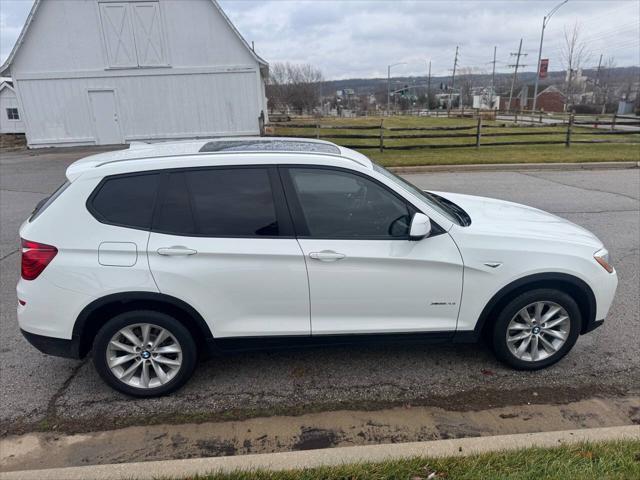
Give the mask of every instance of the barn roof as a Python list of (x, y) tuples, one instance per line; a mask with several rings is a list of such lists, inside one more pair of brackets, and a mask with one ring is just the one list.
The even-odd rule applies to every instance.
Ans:
[[(35, 0), (19, 36), (5, 62), (0, 68), (0, 74), (10, 73), (10, 68), (15, 56), (17, 53), (25, 38), (31, 23), (37, 12), (42, 0)], [(241, 42), (254, 58), (260, 65), (261, 70), (268, 70), (268, 63), (258, 55), (255, 52), (249, 45), (221, 8), (216, 0), (211, 0), (211, 2)]]
[(0, 82), (0, 92), (6, 88), (12, 91), (14, 91), (13, 84), (13, 82), (9, 80), (2, 80), (4, 81)]

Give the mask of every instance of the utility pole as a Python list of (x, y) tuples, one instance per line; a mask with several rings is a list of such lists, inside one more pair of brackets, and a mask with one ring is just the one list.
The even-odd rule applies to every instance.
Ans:
[(390, 106), (390, 75), (391, 65), (388, 65), (388, 69), (387, 96), (387, 116), (389, 116)]
[(459, 46), (456, 46), (453, 69), (452, 77), (451, 92), (449, 95), (449, 110), (451, 110), (452, 104), (452, 97), (454, 89), (455, 83), (455, 76), (458, 59)]
[(564, 0), (553, 8), (543, 19), (540, 41), (539, 51), (535, 81), (533, 103), (532, 108), (535, 112), (537, 100), (538, 87), (540, 71), (542, 48), (545, 28), (548, 22), (554, 13), (561, 7), (568, 2), (568, 0)]
[(494, 51), (492, 65), (493, 63), (492, 73), (491, 88), (489, 105), (490, 109), (492, 109), (494, 93), (495, 93), (495, 74), (496, 58), (497, 46), (494, 46)]
[(427, 93), (427, 108), (429, 111), (430, 107), (431, 89), (431, 60), (429, 60), (428, 65), (428, 72)]
[(527, 65), (520, 65), (520, 57), (528, 55), (521, 53), (522, 41), (522, 37), (519, 44), (519, 48), (517, 53), (511, 53), (510, 56), (516, 56), (516, 63), (513, 65), (509, 65), (509, 67), (515, 67), (511, 86), (510, 93), (507, 110), (510, 111), (512, 102), (513, 92), (517, 77), (517, 73), (520, 66), (525, 67)]

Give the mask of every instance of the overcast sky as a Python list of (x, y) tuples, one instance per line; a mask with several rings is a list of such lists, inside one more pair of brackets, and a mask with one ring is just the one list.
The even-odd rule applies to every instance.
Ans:
[[(425, 75), (427, 60), (432, 59), (433, 75), (445, 75), (451, 72), (456, 44), (460, 46), (459, 67), (469, 67), (490, 72), (494, 45), (497, 46), (497, 72), (509, 72), (510, 52), (516, 52), (521, 36), (523, 43), (525, 70), (535, 70), (542, 19), (560, 0), (459, 1), (313, 0), (219, 0), (221, 6), (248, 42), (254, 41), (257, 52), (269, 62), (289, 61), (310, 63), (320, 68), (327, 79), (386, 76), (388, 63), (407, 62), (392, 69), (395, 75)], [(543, 56), (550, 58), (550, 70), (562, 70), (560, 54), (564, 30), (577, 22), (592, 54), (589, 66), (597, 66), (599, 55), (614, 57), (617, 66), (640, 65), (640, 0), (569, 0), (552, 18), (546, 29)], [(20, 31), (33, 0), (0, 0), (0, 55), (2, 62), (7, 57)]]

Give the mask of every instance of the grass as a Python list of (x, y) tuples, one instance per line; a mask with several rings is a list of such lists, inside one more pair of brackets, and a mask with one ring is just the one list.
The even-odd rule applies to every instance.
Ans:
[[(435, 118), (402, 116), (383, 119), (385, 127), (399, 128), (471, 126), (470, 130), (442, 131), (385, 131), (385, 147), (416, 145), (452, 145), (448, 148), (425, 148), (410, 150), (387, 150), (380, 152), (378, 148), (357, 148), (366, 145), (379, 145), (379, 130), (320, 129), (321, 138), (343, 145), (352, 146), (380, 164), (388, 166), (445, 165), (493, 163), (573, 162), (614, 161), (640, 161), (640, 133), (631, 133), (623, 135), (598, 135), (596, 130), (586, 127), (574, 127), (572, 140), (607, 140), (615, 143), (573, 144), (568, 149), (563, 145), (517, 145), (469, 147), (461, 146), (467, 144), (475, 144), (476, 121), (468, 118)], [(482, 135), (496, 134), (496, 136), (483, 136), (480, 142), (542, 142), (551, 141), (564, 142), (566, 135), (566, 126), (516, 126), (500, 121), (484, 121), (482, 128)], [(335, 127), (357, 125), (379, 127), (381, 118), (326, 118), (320, 120), (321, 125)], [(317, 129), (288, 127), (284, 124), (275, 127), (275, 136), (305, 136), (315, 138)], [(468, 137), (413, 139), (394, 139), (389, 137), (394, 135), (447, 134), (472, 134)], [(364, 139), (336, 138), (335, 135), (369, 135), (373, 137)], [(291, 122), (297, 124), (306, 123), (315, 124), (315, 119)], [(532, 135), (507, 136), (512, 133), (532, 133)]]
[(640, 441), (616, 441), (618, 442), (587, 443), (551, 448), (534, 448), (505, 452), (498, 452), (464, 457), (435, 459), (417, 458), (377, 463), (368, 463), (277, 472), (259, 471), (250, 471), (194, 477), (189, 480), (370, 480), (420, 480), (424, 479), (471, 480), (497, 479), (508, 480), (623, 480), (640, 478)]

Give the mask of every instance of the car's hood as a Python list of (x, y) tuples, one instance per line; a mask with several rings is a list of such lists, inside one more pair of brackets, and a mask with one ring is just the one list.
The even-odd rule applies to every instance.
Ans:
[(507, 236), (547, 239), (571, 243), (577, 243), (592, 246), (597, 249), (602, 247), (602, 242), (593, 234), (584, 228), (548, 212), (524, 205), (506, 201), (483, 197), (443, 192), (433, 192), (456, 204), (466, 211), (471, 219), (471, 224), (468, 228), (477, 232)]

